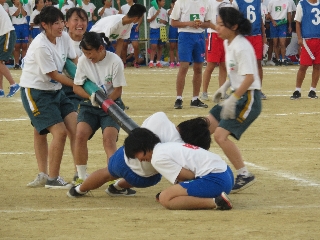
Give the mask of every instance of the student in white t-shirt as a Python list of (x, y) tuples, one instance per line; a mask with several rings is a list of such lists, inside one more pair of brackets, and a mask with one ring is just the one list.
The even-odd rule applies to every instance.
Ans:
[(91, 29), (94, 23), (93, 22), (93, 21), (97, 21), (97, 15), (96, 17), (94, 12), (96, 8), (96, 6), (92, 3), (89, 1), (91, 0), (83, 0), (82, 2), (82, 6), (79, 6), (87, 12), (89, 23), (88, 21), (87, 33)]
[(214, 106), (210, 111), (208, 118), (210, 121), (210, 132), (214, 134), (214, 139), (224, 152), (237, 171), (237, 177), (232, 192), (237, 192), (242, 190), (251, 185), (255, 182), (255, 176), (249, 172), (245, 165), (239, 149), (228, 137), (231, 136), (238, 140), (241, 136), (260, 114), (261, 110), (261, 83), (258, 72), (257, 61), (253, 47), (244, 36), (251, 33), (251, 22), (241, 14), (237, 9), (228, 7), (220, 8), (216, 27), (219, 37), (224, 38), (224, 47), (226, 55), (225, 60), (227, 71), (229, 78), (215, 93), (213, 97), (214, 102), (218, 103), (225, 95), (227, 89), (231, 87), (232, 91), (231, 95), (221, 103)]
[(130, 37), (132, 26), (132, 24), (139, 22), (141, 18), (146, 11), (146, 8), (142, 5), (138, 4), (134, 4), (126, 14), (118, 14), (106, 17), (101, 19), (93, 25), (90, 31), (100, 33), (104, 33), (106, 37), (108, 37), (110, 41), (117, 41), (115, 53), (121, 57), (122, 52), (124, 43), (124, 40), (126, 40)]
[[(39, 173), (37, 175), (35, 179), (27, 184), (27, 187), (35, 188), (36, 187), (43, 187), (45, 184), (48, 177), (48, 149), (47, 134), (42, 135), (38, 133), (36, 129), (34, 129), (34, 143), (35, 153), (37, 161)], [(78, 57), (82, 55), (79, 45), (83, 35), (86, 31), (88, 19), (86, 13), (83, 9), (79, 8), (70, 8), (66, 15), (66, 22), (65, 24), (68, 30), (68, 33), (71, 39), (72, 44)], [(65, 85), (62, 85), (62, 90), (74, 105), (74, 109), (77, 110), (79, 102), (83, 99), (77, 95), (73, 91), (73, 87)], [(74, 152), (74, 144), (70, 144), (71, 151)], [(78, 176), (76, 173), (74, 179)], [(70, 143), (74, 143), (74, 141), (70, 141)]]
[[(27, 48), (28, 50), (29, 32), (29, 26), (27, 20), (27, 13), (26, 8), (25, 6), (21, 4), (20, 0), (12, 0), (14, 6), (10, 7), (9, 6), (9, 11), (13, 25), (15, 29), (17, 38), (16, 41), (15, 47), (13, 53), (15, 64), (14, 69), (18, 70), (20, 67), (19, 61), (23, 59), (26, 54)], [(20, 56), (20, 51), (21, 53), (21, 59)]]
[(35, 25), (33, 21), (36, 15), (40, 14), (41, 11), (44, 6), (44, 1), (42, 0), (35, 0), (35, 5), (32, 13), (30, 17), (30, 21), (31, 35), (33, 40), (39, 33), (40, 35), (40, 27), (39, 25)]
[[(150, 162), (140, 162), (134, 159), (129, 159), (124, 153), (124, 148), (120, 147), (116, 152), (109, 160), (108, 167), (96, 171), (90, 174), (86, 180), (81, 185), (69, 190), (68, 196), (73, 197), (78, 197), (82, 196), (87, 192), (102, 186), (105, 183), (115, 179), (122, 178), (115, 183), (110, 185), (106, 191), (111, 196), (135, 196), (136, 191), (129, 188), (134, 187), (149, 187), (154, 185), (160, 181), (161, 177), (151, 164)], [(208, 129), (208, 119), (201, 117), (199, 117), (182, 122), (177, 126), (174, 125), (163, 112), (157, 112), (149, 117), (142, 123), (142, 127), (146, 128), (155, 133), (160, 138), (161, 142), (175, 142), (184, 143), (184, 141), (204, 148), (209, 149), (211, 141), (210, 133)]]
[(178, 46), (180, 65), (176, 81), (176, 99), (174, 105), (175, 109), (183, 109), (183, 98), (182, 98), (186, 77), (189, 67), (190, 62), (193, 62), (193, 78), (192, 82), (193, 86), (192, 98), (190, 102), (190, 107), (195, 108), (207, 108), (209, 106), (200, 101), (199, 96), (202, 79), (202, 70), (205, 54), (205, 38), (204, 33), (205, 29), (209, 27), (212, 16), (211, 5), (209, 0), (201, 0), (197, 1), (189, 0), (177, 0), (171, 13), (170, 17), (172, 27), (178, 27), (179, 37)]
[(69, 189), (71, 185), (64, 181), (59, 175), (61, 162), (67, 135), (69, 134), (71, 144), (75, 145), (75, 139), (77, 119), (77, 115), (74, 106), (61, 89), (63, 85), (73, 86), (72, 80), (61, 73), (67, 57), (77, 63), (77, 57), (68, 34), (63, 31), (64, 25), (64, 16), (60, 10), (52, 6), (44, 7), (34, 20), (34, 24), (41, 24), (42, 31), (31, 43), (24, 59), (23, 68), (20, 80), (22, 102), (34, 128), (42, 135), (50, 132), (52, 136), (52, 140), (49, 146), (48, 155), (48, 166), (49, 168), (48, 177), (45, 184), (45, 188), (62, 189)]
[(77, 135), (75, 149), (75, 159), (79, 180), (84, 180), (86, 177), (86, 172), (88, 157), (88, 149), (87, 144), (88, 140), (92, 138), (96, 131), (101, 128), (103, 139), (103, 144), (107, 157), (107, 161), (117, 149), (116, 144), (120, 127), (112, 118), (109, 114), (103, 111), (95, 100), (95, 94), (89, 95), (82, 87), (87, 78), (93, 82), (103, 90), (109, 99), (113, 100), (123, 111), (124, 105), (121, 98), (122, 93), (122, 89), (126, 84), (124, 73), (124, 68), (120, 57), (113, 53), (105, 50), (105, 44), (110, 44), (109, 39), (102, 33), (90, 32), (86, 32), (81, 40), (80, 44), (83, 54), (79, 59), (74, 80), (74, 92), (85, 99), (79, 103), (78, 114)]
[(9, 6), (7, 2), (6, 4), (6, 0), (0, 0), (0, 3), (3, 7), (5, 11), (9, 14)]
[[(119, 11), (116, 9), (112, 7), (112, 1), (110, 0), (101, 0), (101, 1), (103, 5), (103, 7), (101, 7), (98, 11), (98, 15), (102, 18), (109, 16), (115, 15), (118, 14)], [(119, 9), (121, 5), (120, 4), (120, 0), (117, 0), (117, 4), (119, 7)]]
[[(157, 0), (158, 7), (157, 11), (153, 6), (149, 9), (148, 13), (147, 20), (150, 24), (150, 40), (151, 50), (150, 57), (149, 68), (153, 68), (155, 64), (157, 68), (161, 68), (163, 67), (160, 62), (161, 59), (163, 46), (167, 43), (163, 41), (162, 42), (160, 31), (161, 27), (165, 27), (168, 22), (168, 16), (167, 11), (163, 8), (165, 4), (165, 0)], [(156, 63), (156, 64), (153, 63), (155, 55), (157, 56)]]
[(5, 64), (5, 61), (8, 61), (10, 59), (16, 40), (16, 33), (9, 16), (3, 7), (1, 1), (0, 2), (0, 98), (1, 98), (5, 97), (5, 92), (4, 93), (3, 86), (3, 76), (7, 79), (10, 85), (10, 91), (8, 95), (6, 97), (12, 97), (15, 95), (15, 94), (20, 88), (19, 84), (15, 83), (15, 82), (8, 68)]
[[(134, 48), (134, 55), (135, 59), (138, 59), (140, 50), (139, 49), (139, 36), (140, 38), (139, 32), (140, 26), (143, 20), (142, 16), (138, 21), (139, 22), (134, 22), (132, 25), (130, 36), (130, 39), (128, 39), (124, 40), (121, 57), (125, 66), (126, 62), (126, 58), (127, 46), (129, 43), (131, 41)], [(126, 0), (127, 4), (121, 6), (121, 11), (118, 12), (121, 13), (125, 15), (129, 12), (130, 8), (137, 3), (137, 0)], [(134, 65), (134, 67), (139, 68), (140, 66), (139, 64), (135, 62)]]
[(168, 209), (173, 210), (210, 209), (228, 210), (232, 209), (232, 204), (227, 195), (231, 191), (234, 181), (232, 172), (230, 168), (222, 158), (218, 155), (196, 146), (185, 143), (171, 142), (161, 143), (159, 137), (149, 130), (145, 128), (135, 128), (125, 140), (124, 144), (126, 156), (134, 159), (130, 161), (138, 161), (133, 158), (137, 158), (139, 162), (150, 162), (155, 169), (173, 185), (164, 190), (156, 196), (159, 202)]

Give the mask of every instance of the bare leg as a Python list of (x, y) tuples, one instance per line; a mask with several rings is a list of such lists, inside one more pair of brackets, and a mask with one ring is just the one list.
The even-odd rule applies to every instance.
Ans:
[(4, 65), (3, 61), (0, 61), (0, 73), (8, 80), (10, 85), (16, 84), (15, 83), (15, 82), (9, 70), (5, 64)]
[(318, 64), (314, 65), (313, 64), (312, 80), (312, 82), (311, 87), (316, 88), (319, 80), (320, 72), (320, 65)]
[(106, 182), (111, 181), (116, 179), (118, 178), (114, 178), (109, 172), (107, 166), (106, 168), (100, 169), (90, 174), (86, 179), (80, 186), (80, 190), (81, 192), (85, 192), (96, 189), (100, 187), (106, 183)]
[(207, 65), (203, 74), (203, 84), (202, 88), (204, 93), (207, 93), (208, 92), (209, 82), (210, 84), (211, 75), (214, 69), (215, 69), (216, 63), (214, 62), (207, 62)]
[(59, 176), (60, 166), (61, 162), (67, 135), (67, 130), (64, 124), (65, 123), (58, 123), (48, 128), (48, 129), (53, 136), (52, 142), (51, 143), (49, 147), (49, 177), (52, 178)]
[(118, 134), (118, 130), (116, 128), (112, 127), (106, 127), (103, 132), (103, 143), (104, 149), (107, 155), (107, 164), (110, 157), (115, 153), (117, 149), (116, 142)]
[(194, 75), (193, 76), (193, 96), (199, 96), (202, 80), (202, 71), (203, 63), (194, 63), (193, 66)]
[(42, 172), (46, 174), (48, 173), (48, 148), (47, 135), (40, 135), (34, 127), (34, 146), (37, 163), (39, 172)]
[(159, 200), (159, 201), (165, 208), (173, 210), (181, 210), (202, 209), (211, 209), (216, 207), (216, 205), (213, 199), (214, 198), (201, 198), (190, 196), (188, 196), (187, 190), (177, 183), (176, 185), (171, 186), (160, 193)]
[(299, 69), (297, 73), (296, 82), (296, 88), (301, 88), (302, 86), (303, 81), (305, 77), (307, 69), (308, 69), (308, 66), (304, 65), (300, 65)]
[(220, 62), (219, 67), (219, 87), (221, 87), (225, 82), (227, 78), (227, 74), (225, 62)]
[(189, 67), (189, 62), (182, 62), (181, 61), (180, 66), (177, 76), (176, 84), (176, 88), (177, 96), (182, 96), (183, 90), (185, 85), (185, 81), (186, 75), (188, 71)]

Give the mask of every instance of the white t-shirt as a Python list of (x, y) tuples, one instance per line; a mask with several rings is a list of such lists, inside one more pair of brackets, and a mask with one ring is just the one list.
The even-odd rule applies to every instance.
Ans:
[(195, 177), (202, 177), (207, 175), (210, 173), (221, 173), (227, 171), (227, 165), (225, 161), (218, 155), (211, 152), (195, 146), (184, 143), (168, 142), (166, 143), (159, 143), (154, 147), (151, 162), (152, 166), (164, 177), (171, 183), (174, 184), (182, 168), (192, 171), (195, 175)]
[(14, 24), (20, 25), (23, 24), (27, 24), (27, 20), (25, 16), (23, 16), (21, 12), (19, 15), (15, 16), (12, 15), (19, 9), (17, 7), (13, 5), (12, 7), (9, 7), (9, 13), (11, 17), (13, 25)]
[(78, 60), (77, 68), (74, 80), (74, 84), (79, 85), (83, 85), (87, 78), (93, 82), (97, 84), (97, 86), (102, 87), (105, 91), (107, 95), (110, 95), (113, 91), (115, 87), (126, 86), (126, 82), (124, 74), (124, 67), (122, 61), (119, 56), (111, 52), (107, 51), (106, 50), (106, 54), (105, 58), (97, 63), (93, 63), (83, 54)]
[(96, 10), (96, 6), (92, 3), (91, 2), (88, 4), (86, 5), (83, 1), (82, 3), (82, 9), (86, 11), (88, 16), (88, 21), (92, 21), (92, 13), (93, 15), (95, 8)]
[(0, 5), (0, 36), (1, 36), (13, 30), (15, 30), (12, 24), (11, 20), (9, 16), (1, 4)]
[(230, 45), (228, 45), (228, 40), (224, 40), (224, 45), (225, 53), (226, 57), (225, 62), (231, 85), (231, 88), (235, 90), (239, 88), (242, 83), (244, 79), (246, 74), (253, 74), (254, 78), (254, 81), (248, 89), (248, 90), (261, 89), (261, 83), (258, 72), (256, 56), (253, 48), (249, 41), (242, 35), (237, 35), (232, 41)]
[[(151, 131), (159, 137), (162, 143), (169, 142), (173, 142), (184, 143), (176, 127), (168, 118), (164, 112), (157, 112), (149, 117), (142, 123), (141, 127), (145, 128)], [(138, 175), (144, 177), (148, 177), (154, 175), (158, 173), (154, 168), (150, 162), (141, 162), (137, 159), (128, 159), (125, 155), (125, 160), (127, 164), (131, 169), (134, 172)]]
[[(212, 14), (212, 18), (210, 22), (215, 25), (217, 24), (217, 18), (219, 14), (220, 5), (221, 6), (231, 6), (229, 7), (233, 6), (231, 5), (229, 0), (225, 0), (219, 1), (215, 0), (211, 0), (210, 3)], [(207, 31), (209, 33), (216, 33), (217, 31), (213, 30), (215, 29), (208, 28)]]
[[(2, 3), (4, 4), (2, 5), (5, 11), (9, 14), (9, 5), (5, 2), (6, 3)], [(1, 5), (1, 4), (0, 3), (0, 5)]]
[(121, 5), (122, 14), (126, 15), (129, 11), (131, 7), (130, 5), (126, 4), (122, 6)]
[(82, 41), (75, 41), (71, 39), (72, 44), (75, 50), (77, 56), (80, 57), (83, 53), (80, 48), (80, 42)]
[(266, 16), (268, 13), (267, 5), (266, 7), (262, 2), (261, 5), (261, 15), (263, 22), (263, 24), (265, 24)]
[[(33, 22), (34, 24), (34, 19), (36, 15), (40, 14), (40, 10), (39, 12), (36, 8), (32, 13), (30, 17), (30, 24), (29, 22), (30, 26)], [(38, 28), (41, 26), (37, 25), (34, 25), (33, 28)]]
[(122, 18), (126, 15), (120, 14), (116, 14), (118, 15), (107, 16), (109, 17), (102, 18), (94, 24), (90, 31), (91, 32), (95, 32), (99, 33), (103, 32), (110, 40), (111, 41), (119, 39), (127, 39), (131, 36), (130, 35), (132, 24), (128, 24), (124, 25), (122, 23)]
[(268, 11), (271, 15), (271, 17), (275, 20), (287, 19), (287, 14), (288, 12), (292, 12), (292, 5), (290, 1), (288, 0), (270, 0), (270, 1), (268, 5)]
[[(118, 14), (119, 11), (116, 9), (112, 7), (108, 8), (105, 8), (104, 12), (101, 16), (101, 18), (102, 18)], [(102, 7), (98, 10), (98, 15), (99, 13), (103, 8), (104, 7)]]
[[(212, 11), (210, 5), (210, 0), (177, 0), (175, 3), (174, 7), (170, 16), (171, 19), (176, 20), (181, 22), (185, 22), (194, 21), (194, 19), (199, 19), (203, 22), (206, 21), (210, 21), (212, 18)], [(183, 32), (200, 33), (204, 32), (204, 28), (198, 28), (198, 29), (191, 27), (186, 27), (182, 28), (178, 28), (178, 32)]]
[[(161, 27), (162, 26), (166, 26), (166, 24), (160, 23), (159, 20), (161, 19), (167, 22), (168, 22), (168, 16), (167, 12), (163, 7), (162, 9), (161, 7), (160, 12), (155, 19), (151, 22), (150, 23), (150, 28), (156, 29)], [(148, 12), (148, 14), (147, 19), (151, 19), (156, 13), (158, 11), (153, 7), (151, 7)]]
[(51, 43), (46, 36), (44, 31), (33, 40), (29, 47), (25, 57), (23, 60), (23, 65), (22, 74), (20, 80), (20, 84), (22, 87), (39, 89), (40, 90), (59, 90), (62, 86), (60, 82), (55, 81), (50, 78), (47, 74), (56, 70), (61, 74), (66, 61), (66, 58), (75, 59), (76, 55), (75, 51), (72, 45), (71, 39), (67, 33), (63, 32), (61, 37), (56, 38), (56, 44)]

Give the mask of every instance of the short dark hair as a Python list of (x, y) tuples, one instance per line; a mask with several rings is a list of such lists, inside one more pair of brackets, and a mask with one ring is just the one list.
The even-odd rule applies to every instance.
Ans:
[(187, 143), (200, 147), (207, 150), (210, 148), (211, 141), (211, 137), (209, 129), (209, 120), (205, 117), (199, 117), (181, 122), (177, 127), (181, 137), (184, 142)]
[(155, 145), (161, 142), (158, 136), (149, 130), (145, 128), (141, 128), (139, 127), (134, 129), (133, 129), (124, 142), (125, 153), (128, 158), (135, 158), (136, 153), (143, 151), (145, 155), (147, 151), (151, 151), (153, 150)]
[(140, 4), (135, 4), (131, 6), (127, 14), (128, 17), (130, 18), (139, 17), (139, 18), (143, 16), (144, 13), (146, 13), (146, 7)]
[(70, 8), (66, 13), (66, 21), (68, 21), (70, 19), (74, 12), (76, 13), (79, 18), (83, 20), (88, 22), (88, 16), (86, 12), (86, 11), (81, 8), (77, 7), (72, 7), (74, 8)]
[(239, 33), (243, 35), (247, 35), (251, 33), (251, 24), (249, 20), (243, 16), (243, 14), (236, 9), (232, 7), (223, 7), (219, 9), (219, 15), (222, 20), (224, 25), (228, 28), (231, 29), (234, 25), (238, 24), (238, 28), (235, 30)]

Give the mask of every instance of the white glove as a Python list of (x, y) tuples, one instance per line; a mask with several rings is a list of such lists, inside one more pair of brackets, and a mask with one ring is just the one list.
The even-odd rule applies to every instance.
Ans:
[(94, 93), (92, 93), (90, 97), (90, 98), (92, 105), (92, 106), (97, 107), (101, 108), (100, 107), (100, 105), (96, 102), (95, 97), (96, 94)]
[(218, 103), (220, 102), (220, 99), (225, 97), (226, 93), (226, 92), (231, 85), (230, 80), (226, 80), (226, 82), (214, 93), (213, 98), (213, 102)]
[(220, 115), (221, 118), (226, 120), (229, 119), (235, 119), (236, 111), (236, 105), (239, 98), (234, 94), (231, 94), (227, 99), (220, 103), (220, 106), (222, 106), (222, 109)]

